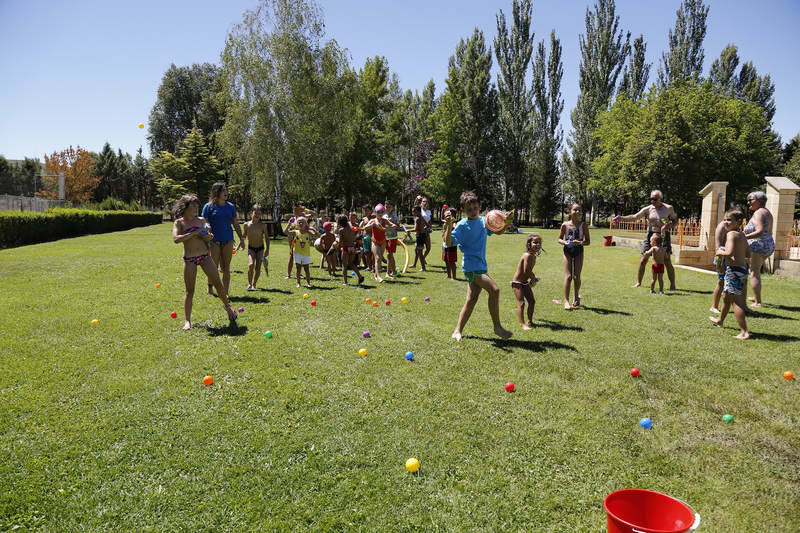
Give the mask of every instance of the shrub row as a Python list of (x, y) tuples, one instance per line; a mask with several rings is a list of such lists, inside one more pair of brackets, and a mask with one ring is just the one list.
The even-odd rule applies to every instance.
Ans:
[(61, 238), (125, 230), (132, 228), (162, 223), (161, 213), (117, 211), (95, 211), (83, 209), (55, 208), (43, 213), (8, 211), (0, 211), (0, 248), (5, 248), (56, 240)]

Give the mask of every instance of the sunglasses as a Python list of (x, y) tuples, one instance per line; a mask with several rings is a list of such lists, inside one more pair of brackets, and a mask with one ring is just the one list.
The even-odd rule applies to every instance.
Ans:
[(655, 202), (659, 200), (659, 198), (657, 197), (651, 197), (650, 200), (650, 202)]

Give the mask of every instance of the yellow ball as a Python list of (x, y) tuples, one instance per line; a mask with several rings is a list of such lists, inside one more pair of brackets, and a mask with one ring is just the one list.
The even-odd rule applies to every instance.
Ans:
[(406, 469), (410, 472), (413, 473), (418, 471), (420, 467), (420, 463), (418, 459), (416, 458), (410, 458), (406, 461), (405, 465)]
[(99, 324), (99, 320), (95, 319), (94, 318), (91, 322), (92, 325), (97, 325)]
[(310, 298), (309, 297), (309, 295), (310, 294), (307, 293), (303, 294), (303, 298), (306, 299)]
[(405, 297), (404, 297), (400, 299), (402, 303), (407, 303), (408, 301), (409, 300)]
[(363, 348), (359, 350), (359, 355), (362, 356), (366, 356), (367, 354), (367, 349)]
[(143, 129), (144, 128), (144, 124), (143, 123), (139, 123), (138, 126), (139, 129)]

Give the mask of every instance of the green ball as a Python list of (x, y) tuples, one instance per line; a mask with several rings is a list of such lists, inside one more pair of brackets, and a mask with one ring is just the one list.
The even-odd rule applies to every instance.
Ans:
[(272, 338), (273, 335), (271, 331), (270, 332), (269, 330), (265, 332), (264, 336), (267, 338)]
[(727, 423), (733, 423), (734, 419), (733, 415), (729, 414), (724, 414), (721, 420)]

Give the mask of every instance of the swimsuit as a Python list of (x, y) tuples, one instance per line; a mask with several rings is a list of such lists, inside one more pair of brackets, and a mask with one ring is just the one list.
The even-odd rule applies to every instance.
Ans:
[(211, 243), (220, 247), (221, 248), (223, 248), (228, 244), (233, 242), (233, 240), (224, 241), (212, 240)]
[(427, 234), (426, 232), (420, 232), (417, 234), (415, 247), (418, 248), (425, 248), (427, 240), (426, 238)]
[(748, 274), (748, 268), (745, 266), (727, 266), (725, 272), (723, 293), (737, 295), (741, 295), (743, 290), (745, 280)]
[(473, 283), (475, 277), (480, 276), (484, 274), (487, 274), (489, 272), (486, 270), (478, 270), (476, 271), (464, 272), (466, 278), (468, 282), (469, 283)]
[[(760, 237), (748, 239), (748, 243), (752, 252), (768, 257), (774, 252), (775, 246), (773, 236), (765, 231)], [(751, 221), (744, 227), (744, 233), (747, 234), (755, 231), (755, 227)]]
[(653, 263), (651, 267), (651, 270), (653, 274), (663, 274), (665, 270), (665, 265), (663, 264), (659, 264)]
[(457, 254), (458, 246), (445, 247), (443, 242), (442, 260), (447, 263), (457, 263)]
[(189, 257), (185, 256), (183, 258), (185, 262), (190, 262), (196, 265), (196, 266), (200, 266), (206, 258), (209, 258), (209, 254), (205, 252), (205, 254), (198, 256)]
[(531, 280), (523, 281), (525, 282), (513, 280), (511, 282), (511, 286), (514, 287), (518, 287), (522, 288), (530, 286)]
[(257, 247), (249, 246), (248, 244), (248, 250), (256, 254), (257, 255), (261, 253), (264, 249), (264, 247)]
[[(571, 245), (566, 245), (562, 248), (565, 254), (573, 258), (580, 256), (583, 252), (583, 245), (579, 244), (573, 244)], [(583, 228), (583, 221), (578, 228), (567, 228), (566, 239), (569, 242), (577, 240), (582, 240)]]

